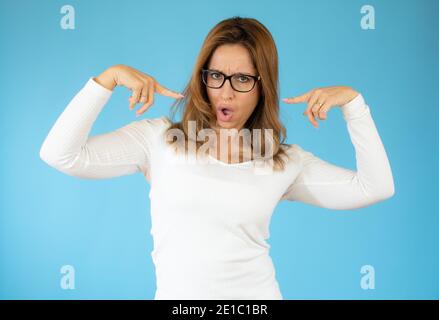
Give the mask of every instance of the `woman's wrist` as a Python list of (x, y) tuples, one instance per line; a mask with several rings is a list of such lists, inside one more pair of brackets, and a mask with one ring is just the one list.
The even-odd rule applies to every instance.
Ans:
[(93, 78), (93, 80), (97, 82), (99, 84), (107, 89), (112, 91), (116, 86), (118, 84), (116, 84), (114, 75), (115, 75), (113, 67), (110, 67), (99, 75), (99, 76)]

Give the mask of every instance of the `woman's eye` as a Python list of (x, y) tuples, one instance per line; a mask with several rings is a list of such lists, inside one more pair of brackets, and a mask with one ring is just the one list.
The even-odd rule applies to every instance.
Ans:
[(239, 76), (238, 79), (240, 82), (247, 82), (249, 79), (249, 77), (245, 76)]
[(219, 79), (221, 76), (221, 74), (217, 73), (211, 73), (211, 77), (215, 79)]

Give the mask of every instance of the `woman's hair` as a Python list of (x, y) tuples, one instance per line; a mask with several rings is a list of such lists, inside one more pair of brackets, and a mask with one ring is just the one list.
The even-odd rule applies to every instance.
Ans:
[[(175, 117), (177, 107), (184, 104), (182, 122), (173, 122), (166, 132), (168, 144), (173, 145), (178, 152), (180, 141), (168, 138), (170, 133), (180, 130), (184, 133), (184, 145), (188, 145), (189, 121), (193, 121), (197, 135), (200, 130), (211, 128), (210, 124), (215, 123), (216, 114), (209, 101), (206, 88), (202, 80), (201, 69), (207, 69), (211, 58), (214, 52), (219, 46), (229, 44), (238, 44), (243, 46), (248, 50), (257, 73), (261, 76), (261, 80), (257, 82), (260, 94), (258, 104), (244, 125), (243, 129), (248, 129), (252, 134), (254, 129), (259, 129), (261, 139), (259, 148), (261, 154), (265, 154), (268, 147), (272, 148), (270, 157), (274, 170), (283, 170), (285, 163), (283, 156), (289, 157), (284, 149), (287, 145), (283, 143), (286, 137), (286, 131), (279, 119), (278, 66), (278, 55), (274, 40), (267, 28), (256, 19), (236, 16), (219, 22), (207, 35), (197, 59), (189, 82), (183, 91), (185, 97), (174, 102), (171, 108), (173, 112), (171, 118)], [(265, 129), (272, 129), (271, 138), (273, 145), (267, 146), (265, 142)], [(195, 140), (196, 152), (204, 142)]]

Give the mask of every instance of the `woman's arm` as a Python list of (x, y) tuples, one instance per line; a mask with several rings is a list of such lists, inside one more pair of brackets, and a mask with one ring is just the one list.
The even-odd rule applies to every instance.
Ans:
[(89, 137), (92, 126), (100, 112), (111, 96), (113, 89), (117, 86), (124, 86), (132, 91), (129, 109), (133, 109), (138, 102), (143, 103), (136, 113), (138, 117), (151, 107), (154, 101), (154, 93), (156, 93), (178, 99), (184, 96), (167, 88), (158, 83), (154, 77), (126, 65), (116, 65), (109, 68), (95, 78), (90, 78), (84, 87), (77, 93), (57, 120), (45, 140), (40, 150), (40, 158), (53, 167), (64, 173), (74, 176), (93, 179), (108, 178), (131, 174), (141, 171), (149, 181), (149, 162), (155, 136), (160, 132), (159, 128), (164, 128), (169, 124), (169, 120), (165, 117), (135, 121), (112, 132)]
[(109, 87), (105, 87), (94, 80), (96, 78), (90, 78), (86, 84), (73, 98), (52, 127), (40, 150), (40, 158), (51, 166), (64, 173), (76, 177), (92, 179), (108, 178), (131, 174), (141, 171), (146, 174), (149, 167), (148, 163), (152, 137), (157, 131), (157, 127), (164, 124), (164, 118), (146, 119), (133, 122), (112, 132), (89, 137), (92, 126), (101, 111), (111, 96), (112, 92)]
[(341, 106), (343, 117), (347, 124), (348, 131), (356, 153), (356, 171), (336, 166), (317, 157), (310, 152), (303, 150), (299, 145), (292, 145), (300, 155), (302, 166), (301, 172), (283, 195), (282, 199), (302, 202), (330, 209), (354, 209), (364, 207), (391, 197), (394, 193), (394, 186), (391, 168), (383, 145), (371, 115), (370, 108), (365, 104), (364, 97), (360, 94), (347, 104)]

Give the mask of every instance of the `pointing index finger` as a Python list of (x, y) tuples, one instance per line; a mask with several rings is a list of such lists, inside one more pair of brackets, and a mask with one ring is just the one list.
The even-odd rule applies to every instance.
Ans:
[(307, 93), (303, 94), (302, 95), (290, 98), (287, 98), (283, 99), (284, 102), (289, 103), (304, 103), (308, 101), (310, 94), (308, 91)]
[(180, 99), (184, 97), (184, 95), (168, 89), (156, 82), (156, 89), (157, 93), (177, 99)]

